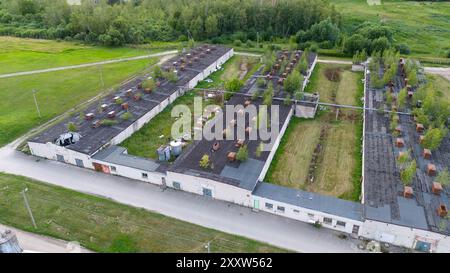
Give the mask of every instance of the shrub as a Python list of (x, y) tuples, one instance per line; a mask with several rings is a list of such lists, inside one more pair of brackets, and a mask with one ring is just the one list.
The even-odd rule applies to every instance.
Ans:
[(148, 89), (153, 90), (155, 88), (156, 84), (154, 80), (152, 79), (145, 79), (147, 80), (143, 81), (142, 86), (144, 89)]
[(242, 145), (244, 146), (240, 147), (236, 155), (236, 159), (242, 162), (243, 161), (247, 160), (248, 158), (248, 150), (247, 145)]
[(155, 65), (153, 68), (152, 73), (153, 78), (157, 79), (158, 78), (162, 78), (163, 76), (162, 70), (161, 69), (159, 65)]
[(397, 51), (398, 51), (402, 54), (409, 55), (410, 53), (410, 49), (407, 45), (403, 44), (400, 44), (396, 46)]
[(71, 132), (76, 132), (78, 129), (75, 123), (71, 122), (69, 122), (67, 126), (67, 129)]
[(125, 113), (121, 115), (121, 119), (126, 120), (128, 120), (132, 118), (133, 117), (132, 113), (127, 111), (126, 113), (125, 111)]
[(199, 162), (200, 167), (204, 168), (204, 169), (208, 168), (210, 163), (210, 159), (208, 155), (206, 154), (204, 154)]
[(241, 40), (238, 40), (238, 39), (234, 41), (233, 44), (234, 46), (238, 46), (238, 47), (242, 45), (242, 44)]
[(401, 171), (400, 176), (402, 183), (407, 186), (411, 184), (413, 178), (416, 173), (416, 171), (417, 165), (415, 160), (413, 160), (406, 168)]
[(440, 182), (439, 183), (446, 186), (450, 184), (450, 177), (448, 169), (443, 169), (436, 178), (436, 182)]
[(177, 72), (176, 74), (174, 71), (170, 71), (170, 72), (165, 73), (164, 77), (169, 81), (173, 83), (177, 82), (178, 80)]
[(101, 125), (106, 126), (112, 126), (118, 124), (118, 121), (116, 120), (109, 119), (105, 119), (101, 121)]
[(429, 130), (425, 134), (424, 138), (423, 147), (424, 147), (431, 150), (436, 150), (440, 146), (442, 141), (446, 134), (446, 130), (444, 129), (437, 128), (433, 128)]

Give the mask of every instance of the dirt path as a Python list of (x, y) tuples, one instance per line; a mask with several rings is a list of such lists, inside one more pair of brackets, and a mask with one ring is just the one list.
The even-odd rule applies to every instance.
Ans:
[(99, 62), (89, 63), (77, 65), (68, 66), (52, 68), (39, 70), (20, 72), (11, 73), (7, 74), (0, 74), (0, 78), (6, 78), (20, 76), (36, 74), (43, 73), (58, 71), (64, 70), (81, 68), (93, 66), (109, 64), (128, 61), (138, 60), (148, 58), (157, 57), (176, 54), (177, 53), (176, 49), (171, 51), (167, 51), (151, 54), (133, 57), (128, 58), (116, 59)]

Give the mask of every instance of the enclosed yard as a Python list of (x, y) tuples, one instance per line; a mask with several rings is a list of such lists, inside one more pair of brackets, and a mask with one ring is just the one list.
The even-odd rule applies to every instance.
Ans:
[[(70, 241), (78, 241), (83, 246), (98, 252), (206, 252), (205, 246), (207, 242), (211, 242), (211, 252), (285, 252), (287, 251), (272, 246), (242, 237), (229, 234), (181, 221), (142, 209), (120, 204), (109, 200), (65, 189), (22, 177), (0, 173), (0, 223), (18, 228), (23, 230), (46, 235)], [(28, 189), (27, 194), (38, 228), (34, 229), (20, 193), (26, 186)]]
[[(266, 180), (272, 183), (329, 195), (351, 200), (358, 200), (360, 195), (362, 118), (360, 110), (342, 109), (336, 117), (336, 108), (328, 108), (320, 111), (316, 118), (312, 120), (293, 118), (284, 136), (267, 175)], [(362, 73), (355, 73), (341, 66), (320, 64), (317, 70), (315, 70), (309, 91), (314, 90), (321, 94), (321, 101), (352, 105), (360, 105), (363, 91), (362, 78)], [(338, 79), (329, 80), (324, 73), (329, 67), (340, 70)]]
[[(176, 119), (170, 115), (172, 110), (176, 105), (185, 105), (190, 108), (193, 116), (194, 96), (202, 96), (203, 92), (198, 90), (194, 90), (179, 98), (170, 105), (137, 132), (120, 144), (128, 149), (128, 153), (133, 155), (156, 159), (157, 158), (156, 151), (160, 146), (169, 143), (171, 135), (171, 128)], [(249, 59), (245, 57), (235, 56), (225, 63), (222, 70), (218, 70), (208, 78), (214, 80), (210, 84), (206, 81), (201, 82), (197, 87), (208, 88), (213, 88), (218, 87), (227, 81), (240, 76), (244, 80), (250, 76), (255, 67), (259, 67), (255, 59)], [(205, 107), (208, 105), (217, 103), (213, 99), (203, 100), (202, 106)], [(245, 62), (248, 69), (240, 70)]]

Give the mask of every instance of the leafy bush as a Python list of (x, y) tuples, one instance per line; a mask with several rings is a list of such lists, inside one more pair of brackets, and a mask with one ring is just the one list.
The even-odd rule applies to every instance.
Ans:
[(242, 145), (244, 146), (240, 147), (236, 155), (236, 159), (242, 162), (248, 159), (248, 150), (247, 145)]
[(75, 123), (71, 122), (69, 122), (67, 126), (67, 129), (71, 132), (77, 132), (78, 130), (78, 129)]
[(204, 169), (208, 168), (210, 163), (210, 159), (208, 155), (206, 154), (204, 154), (199, 162), (200, 167), (204, 168)]

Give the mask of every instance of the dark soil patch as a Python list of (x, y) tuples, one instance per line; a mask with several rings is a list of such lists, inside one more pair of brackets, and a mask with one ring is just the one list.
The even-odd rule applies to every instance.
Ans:
[(324, 72), (325, 75), (328, 80), (334, 82), (339, 82), (341, 79), (341, 73), (342, 69), (338, 67), (337, 68), (329, 67), (330, 68), (326, 68)]

